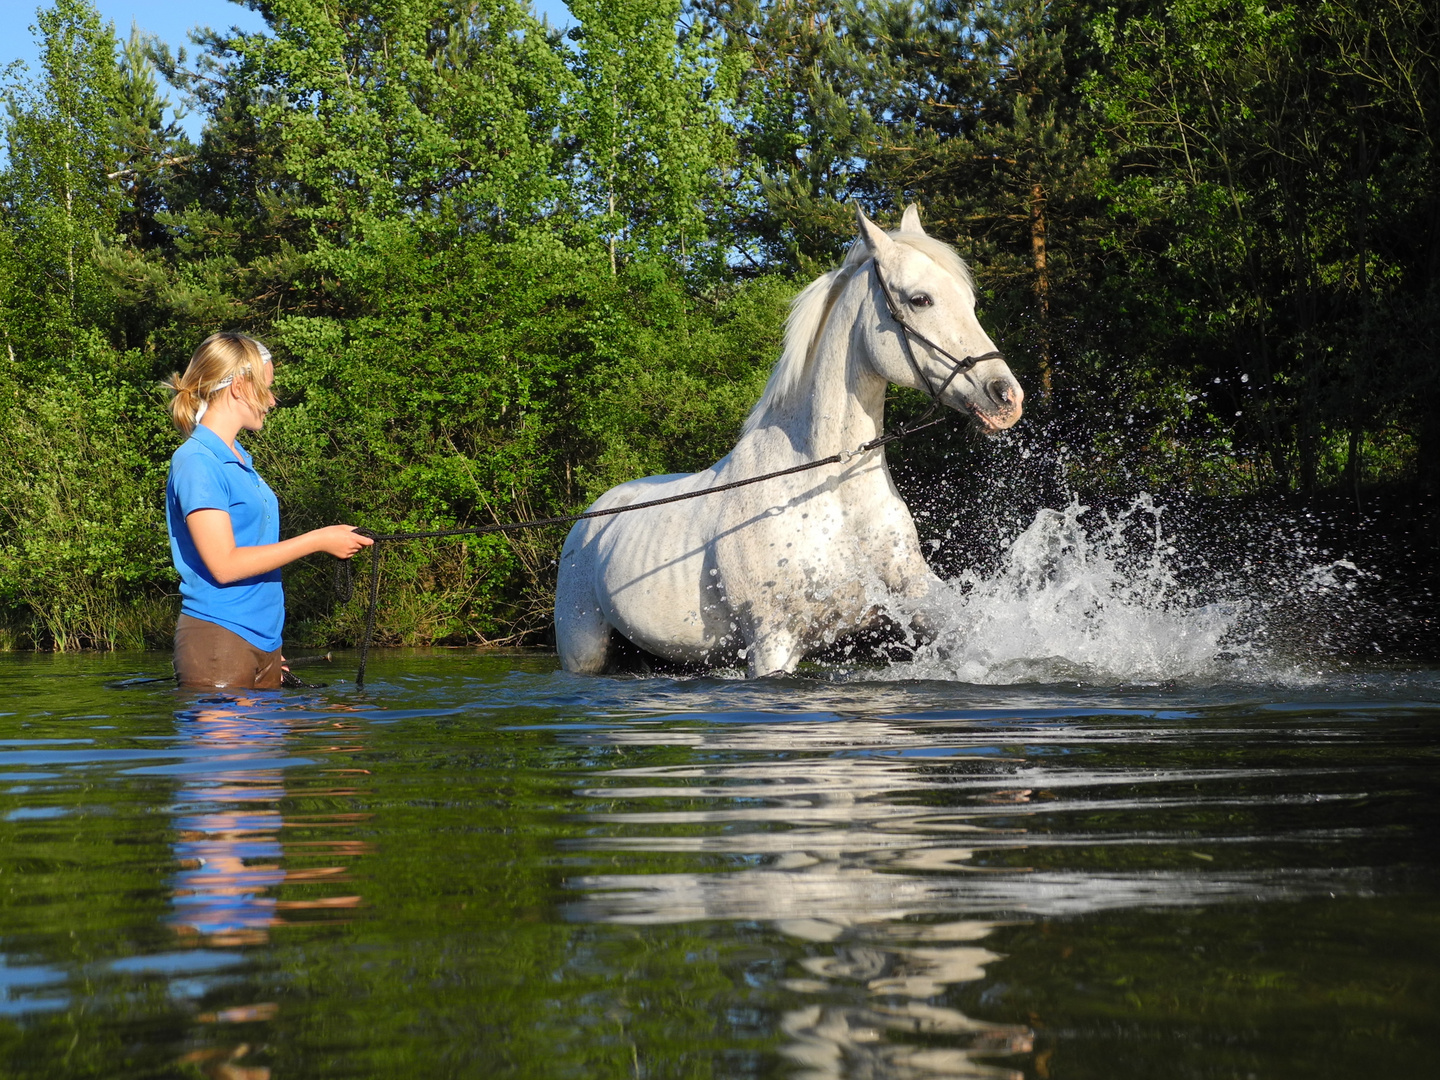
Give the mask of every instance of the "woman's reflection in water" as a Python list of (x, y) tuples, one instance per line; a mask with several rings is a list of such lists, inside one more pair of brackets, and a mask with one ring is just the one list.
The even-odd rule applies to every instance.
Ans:
[(256, 768), (256, 760), (283, 756), (286, 725), (258, 699), (238, 698), (206, 703), (194, 711), (180, 714), (186, 730), (213, 768), (193, 775), (181, 786), (176, 798), (178, 839), (175, 852), (182, 871), (177, 875), (172, 923), (181, 936), (218, 947), (264, 944), (276, 919), (277, 898), (271, 891), (286, 879), (278, 861), (285, 855), (279, 838), (283, 822), (279, 807), (285, 795), (283, 768)]
[[(359, 906), (360, 897), (352, 895), (280, 900), (273, 891), (283, 884), (347, 882), (346, 866), (295, 866), (297, 860), (363, 854), (367, 844), (337, 837), (332, 830), (348, 828), (369, 816), (345, 813), (282, 817), (289, 739), (306, 735), (305, 756), (358, 752), (361, 730), (340, 719), (316, 719), (314, 712), (288, 717), (278, 696), (203, 698), (197, 708), (179, 713), (182, 729), (192, 739), (198, 764), (189, 771), (176, 796), (179, 838), (175, 851), (182, 871), (177, 875), (172, 923), (180, 935), (214, 948), (266, 944), (271, 928), (285, 923), (282, 913), (308, 909), (330, 914)], [(324, 781), (303, 786), (306, 799), (349, 797), (358, 793), (353, 787), (337, 788)], [(280, 841), (285, 828), (320, 833), (323, 838)], [(326, 776), (367, 776), (365, 769), (337, 768), (323, 770)], [(331, 704), (327, 711), (345, 713), (349, 708)]]
[[(368, 815), (332, 814), (282, 815), (290, 741), (294, 736), (321, 736), (306, 740), (305, 757), (357, 751), (360, 730), (339, 718), (316, 720), (313, 710), (290, 718), (280, 695), (262, 692), (248, 697), (210, 697), (177, 714), (181, 731), (191, 739), (192, 762), (175, 796), (177, 872), (170, 923), (181, 939), (198, 947), (225, 948), (265, 945), (292, 912), (309, 909), (328, 922), (361, 902), (356, 894), (283, 900), (277, 893), (281, 885), (308, 883), (346, 883), (348, 867), (294, 865), (319, 857), (327, 859), (364, 853), (364, 843), (335, 837), (331, 830), (347, 828)], [(211, 1046), (186, 1054), (180, 1062), (224, 1080), (269, 1080), (269, 1068), (239, 1063), (250, 1049), (243, 1043), (236, 1046)], [(201, 1023), (220, 1025), (269, 1021), (279, 1012), (275, 1002), (249, 1002), (199, 1014)], [(302, 784), (305, 798), (344, 797), (358, 793), (354, 787), (339, 788), (326, 781)], [(286, 828), (303, 833), (320, 830), (321, 839), (280, 840)], [(364, 775), (364, 769), (324, 769), (327, 775)]]

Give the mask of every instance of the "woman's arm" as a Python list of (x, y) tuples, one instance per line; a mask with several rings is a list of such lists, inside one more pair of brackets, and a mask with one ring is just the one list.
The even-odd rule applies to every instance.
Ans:
[(273, 544), (239, 547), (235, 544), (231, 519), (227, 511), (216, 509), (200, 509), (189, 514), (186, 519), (195, 547), (214, 579), (221, 584), (227, 584), (264, 574), (310, 554), (325, 552), (346, 560), (365, 547), (374, 541), (354, 531), (354, 527), (342, 524), (319, 529)]

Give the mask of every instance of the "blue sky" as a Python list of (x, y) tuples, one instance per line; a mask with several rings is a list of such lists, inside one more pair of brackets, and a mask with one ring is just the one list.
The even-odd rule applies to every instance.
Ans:
[[(189, 46), (188, 32), (197, 26), (217, 28), (237, 27), (248, 32), (264, 29), (264, 19), (243, 4), (224, 0), (186, 0), (182, 3), (171, 0), (91, 0), (104, 19), (113, 22), (118, 36), (128, 36), (132, 24), (138, 25), (142, 31), (156, 35), (174, 47)], [(16, 59), (27, 64), (32, 75), (38, 70), (38, 46), (29, 27), (34, 25), (36, 12), (42, 5), (29, 0), (0, 0), (0, 70)], [(536, 12), (548, 15), (552, 25), (565, 26), (573, 22), (562, 0), (530, 0)], [(198, 135), (199, 116), (190, 116), (184, 125), (193, 135)]]

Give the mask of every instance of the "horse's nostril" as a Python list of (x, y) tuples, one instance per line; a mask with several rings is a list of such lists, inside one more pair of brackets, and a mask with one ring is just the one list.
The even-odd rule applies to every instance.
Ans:
[(1008, 407), (1012, 407), (1018, 403), (1018, 385), (1012, 380), (998, 378), (991, 381), (988, 386), (988, 392), (997, 404)]

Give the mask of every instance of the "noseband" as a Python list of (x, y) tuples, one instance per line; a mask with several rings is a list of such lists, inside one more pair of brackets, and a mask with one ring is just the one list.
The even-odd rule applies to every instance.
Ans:
[[(890, 316), (899, 325), (906, 358), (912, 368), (920, 378), (932, 400), (932, 408), (939, 403), (940, 396), (959, 375), (969, 372), (976, 365), (990, 359), (1004, 359), (1002, 352), (992, 351), (959, 359), (908, 323), (884, 277), (877, 259), (872, 259), (877, 279), (882, 289)], [(950, 364), (951, 371), (937, 390), (916, 360), (911, 342), (912, 337), (927, 346)]]

